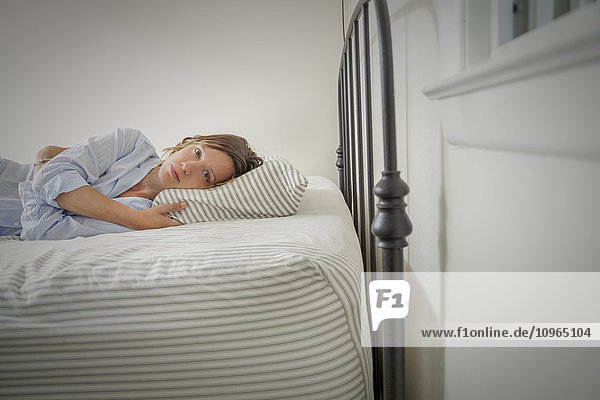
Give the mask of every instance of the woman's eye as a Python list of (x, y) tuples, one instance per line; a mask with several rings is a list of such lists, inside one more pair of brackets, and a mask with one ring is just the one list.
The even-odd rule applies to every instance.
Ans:
[(199, 148), (196, 148), (195, 151), (196, 156), (199, 158), (200, 158), (202, 154)]
[(210, 182), (210, 174), (209, 172), (205, 170), (204, 173), (205, 180), (208, 182), (209, 180)]

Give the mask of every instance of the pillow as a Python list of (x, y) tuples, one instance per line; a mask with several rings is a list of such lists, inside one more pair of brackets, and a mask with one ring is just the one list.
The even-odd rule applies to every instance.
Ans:
[(184, 224), (196, 222), (277, 217), (292, 215), (297, 212), (308, 183), (307, 179), (284, 158), (277, 156), (266, 156), (262, 165), (226, 184), (207, 189), (166, 189), (160, 192), (154, 200), (153, 205), (185, 201), (188, 206), (183, 210), (168, 214)]

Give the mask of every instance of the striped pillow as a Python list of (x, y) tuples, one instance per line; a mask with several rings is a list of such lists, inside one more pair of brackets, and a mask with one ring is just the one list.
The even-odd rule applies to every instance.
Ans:
[(264, 163), (260, 166), (226, 184), (208, 189), (167, 189), (160, 192), (154, 200), (154, 205), (183, 201), (187, 202), (187, 207), (181, 211), (170, 213), (170, 216), (185, 224), (195, 222), (278, 217), (291, 215), (297, 212), (308, 183), (305, 177), (284, 158), (276, 156), (269, 156), (264, 158)]

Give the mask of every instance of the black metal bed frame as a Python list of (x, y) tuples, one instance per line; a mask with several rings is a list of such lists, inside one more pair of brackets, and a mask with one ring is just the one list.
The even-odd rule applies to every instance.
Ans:
[[(384, 272), (403, 272), (403, 248), (407, 246), (406, 237), (412, 232), (412, 226), (405, 209), (404, 197), (409, 193), (408, 185), (400, 178), (400, 173), (397, 169), (393, 67), (390, 19), (387, 3), (383, 0), (359, 0), (352, 14), (345, 38), (338, 76), (338, 98), (340, 142), (337, 152), (337, 163), (340, 189), (353, 216), (355, 228), (359, 236), (365, 269), (371, 273)], [(369, 19), (369, 4), (374, 2), (379, 39), (379, 45), (382, 106), (384, 168), (380, 181), (373, 187), (373, 148)], [(375, 399), (404, 399), (405, 383), (405, 356), (403, 347), (374, 348), (373, 352), (374, 390)], [(375, 237), (381, 252), (380, 265), (376, 264)], [(373, 203), (373, 193), (378, 197), (377, 215)], [(365, 192), (365, 156), (367, 169), (366, 174), (367, 194)], [(365, 193), (369, 204), (365, 206)], [(363, 49), (361, 63), (361, 40)], [(366, 232), (370, 224), (371, 232)]]

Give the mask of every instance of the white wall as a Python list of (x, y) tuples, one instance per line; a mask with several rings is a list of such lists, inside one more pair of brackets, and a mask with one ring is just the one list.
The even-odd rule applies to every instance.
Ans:
[(306, 175), (323, 175), (336, 180), (335, 155), (338, 140), (337, 113), (337, 72), (341, 31), (339, 0), (88, 0), (0, 0), (0, 156), (24, 162), (31, 161), (37, 149), (48, 144), (68, 146), (119, 126), (134, 127), (142, 130), (160, 150), (183, 137), (198, 133), (233, 132), (246, 137), (260, 153), (285, 155)]
[[(424, 88), (462, 72), (468, 67), (463, 8), (466, 2), (459, 0), (388, 0), (391, 15), (394, 51), (399, 167), (412, 192), (406, 200), (413, 227), (407, 250), (407, 269), (416, 271), (600, 271), (600, 250), (597, 231), (600, 221), (597, 200), (600, 196), (600, 158), (578, 156), (570, 141), (598, 131), (597, 112), (600, 63), (596, 61), (574, 65), (439, 101), (428, 99), (423, 92)], [(407, 398), (411, 400), (548, 399), (590, 399), (599, 397), (600, 349), (422, 348), (407, 348)], [(529, 135), (527, 146), (521, 147), (513, 140), (489, 140), (504, 132), (511, 137)], [(448, 141), (457, 137), (485, 137), (475, 143)], [(346, 0), (346, 18), (350, 16), (356, 0)], [(544, 138), (554, 144), (545, 147)]]
[[(442, 192), (440, 198), (440, 224), (438, 230), (429, 229), (425, 236), (441, 238), (440, 249), (430, 248), (429, 252), (440, 253), (440, 271), (600, 271), (600, 255), (596, 233), (600, 218), (595, 199), (600, 195), (600, 160), (569, 154), (570, 137), (580, 137), (579, 132), (598, 132), (595, 123), (598, 92), (594, 87), (600, 79), (600, 64), (596, 61), (541, 74), (440, 101), (441, 113), (440, 127), (445, 137), (462, 136), (493, 138), (457, 145), (445, 142), (437, 166), (442, 172)], [(441, 399), (592, 399), (600, 395), (597, 372), (600, 367), (600, 349), (454, 349), (446, 349), (437, 361), (443, 364)], [(460, 1), (435, 1), (432, 18), (437, 21), (440, 60), (438, 79), (463, 71), (465, 53)], [(408, 153), (412, 160), (411, 171), (421, 171), (409, 176), (409, 183), (427, 179), (429, 173), (417, 156), (423, 149), (409, 146)], [(531, 136), (538, 141), (537, 146), (506, 145), (502, 132), (512, 135)], [(427, 251), (419, 246), (414, 246), (409, 254), (411, 267), (417, 270), (433, 266), (419, 264)], [(435, 185), (422, 192), (423, 196), (439, 196)], [(410, 130), (408, 142), (413, 144), (422, 131)], [(556, 144), (566, 140), (565, 151), (555, 145), (545, 146), (552, 139)], [(409, 199), (410, 205), (423, 200), (419, 194)], [(569, 126), (557, 138), (557, 126)], [(413, 113), (410, 117), (420, 119), (419, 115)], [(483, 147), (482, 143), (498, 145)], [(421, 62), (409, 59), (409, 64)], [(424, 390), (416, 388), (415, 395)]]

